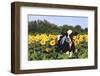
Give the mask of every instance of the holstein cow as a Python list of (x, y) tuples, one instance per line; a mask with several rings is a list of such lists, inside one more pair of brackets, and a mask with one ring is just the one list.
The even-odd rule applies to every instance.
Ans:
[(58, 47), (59, 51), (64, 53), (69, 54), (69, 57), (72, 57), (72, 55), (75, 51), (75, 47), (73, 39), (73, 31), (72, 30), (68, 30), (67, 33), (63, 33), (63, 31), (60, 36), (59, 34), (57, 39), (58, 43)]

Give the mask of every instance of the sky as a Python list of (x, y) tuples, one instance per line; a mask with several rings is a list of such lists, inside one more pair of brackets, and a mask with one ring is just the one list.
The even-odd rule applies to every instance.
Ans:
[(37, 15), (28, 15), (28, 21), (41, 20), (46, 20), (50, 22), (51, 23), (55, 24), (59, 26), (61, 26), (65, 24), (73, 26), (77, 25), (81, 25), (82, 28), (84, 28), (88, 27), (88, 17), (84, 17), (72, 16), (51, 16)]

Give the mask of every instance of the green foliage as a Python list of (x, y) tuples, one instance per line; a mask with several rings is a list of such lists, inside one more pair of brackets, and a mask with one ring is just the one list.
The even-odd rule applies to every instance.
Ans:
[(47, 33), (55, 34), (59, 34), (63, 31), (65, 31), (65, 32), (70, 29), (74, 31), (73, 32), (77, 35), (78, 34), (86, 34), (88, 30), (87, 28), (83, 29), (82, 27), (81, 29), (81, 25), (77, 25), (74, 27), (75, 26), (65, 24), (65, 25), (58, 26), (55, 24), (51, 23), (46, 20), (42, 21), (43, 20), (37, 20), (29, 22), (28, 23), (28, 30), (29, 34), (32, 33), (45, 33), (49, 34)]
[(72, 57), (69, 57), (69, 55), (65, 53), (57, 52), (56, 50), (56, 46), (50, 47), (52, 50), (53, 51), (47, 52), (45, 50), (46, 46), (42, 46), (38, 44), (29, 44), (28, 51), (28, 59), (29, 61), (34, 60), (47, 60), (60, 59), (83, 59), (88, 57), (88, 43), (87, 42), (83, 42), (79, 44), (81, 45), (77, 48), (76, 47), (77, 51), (78, 52), (73, 53)]

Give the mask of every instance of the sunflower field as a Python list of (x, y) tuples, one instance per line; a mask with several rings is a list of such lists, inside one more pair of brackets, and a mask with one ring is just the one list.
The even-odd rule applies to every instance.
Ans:
[(70, 57), (65, 53), (61, 53), (57, 51), (57, 36), (59, 35), (51, 34), (41, 33), (43, 34), (29, 34), (28, 37), (28, 59), (29, 61), (34, 60), (46, 60), (61, 59), (83, 59), (88, 57), (88, 35), (86, 34), (79, 34), (75, 36), (74, 37), (74, 41), (76, 50), (72, 57)]

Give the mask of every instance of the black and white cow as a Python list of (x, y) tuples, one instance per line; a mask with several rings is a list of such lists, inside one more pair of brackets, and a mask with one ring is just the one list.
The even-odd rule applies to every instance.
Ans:
[(70, 58), (75, 51), (75, 47), (74, 43), (73, 38), (74, 35), (72, 30), (68, 30), (67, 33), (61, 33), (61, 35), (58, 35), (57, 42), (58, 40), (58, 47), (60, 52), (65, 52), (63, 53), (69, 54), (69, 56)]

